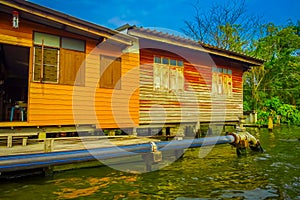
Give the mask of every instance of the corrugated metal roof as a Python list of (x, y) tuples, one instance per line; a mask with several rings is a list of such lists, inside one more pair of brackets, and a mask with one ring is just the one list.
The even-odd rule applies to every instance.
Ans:
[(115, 30), (121, 31), (127, 29), (129, 34), (137, 37), (155, 40), (158, 41), (176, 45), (183, 46), (189, 48), (195, 49), (217, 55), (234, 59), (254, 65), (258, 66), (263, 64), (264, 60), (254, 57), (245, 54), (245, 53), (241, 52), (237, 52), (218, 47), (208, 44), (200, 42), (195, 41), (191, 39), (173, 35), (159, 31), (141, 27), (133, 26), (127, 24)]

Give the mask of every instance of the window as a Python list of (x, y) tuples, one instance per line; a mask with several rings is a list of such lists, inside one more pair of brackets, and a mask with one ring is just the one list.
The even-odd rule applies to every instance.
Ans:
[(164, 57), (155, 56), (154, 58), (153, 73), (153, 88), (155, 91), (178, 92), (182, 92), (184, 89), (184, 78), (183, 71), (184, 73), (183, 61), (179, 60), (171, 59)]
[(225, 95), (229, 97), (233, 96), (232, 95), (232, 70), (227, 68), (216, 67), (212, 67), (212, 95), (215, 96)]
[(85, 57), (85, 42), (81, 40), (72, 39), (44, 33), (34, 32), (34, 60), (33, 77), (33, 81), (37, 81), (47, 83), (57, 83), (69, 85), (84, 85), (85, 77), (85, 72), (84, 67), (81, 67), (84, 61)]
[(175, 66), (177, 65), (177, 61), (173, 59), (170, 60), (170, 65)]
[(101, 55), (100, 58), (100, 86), (101, 88), (116, 89), (121, 89), (121, 58), (119, 58), (108, 56)]
[[(58, 58), (59, 50), (50, 48), (44, 48), (36, 46), (34, 50), (34, 55), (35, 53), (34, 60), (34, 81), (40, 81), (57, 83), (58, 81)], [(41, 68), (42, 64), (43, 66), (42, 71)]]
[(54, 47), (59, 48), (60, 46), (60, 37), (58, 36), (43, 33), (35, 32), (34, 35), (34, 44), (37, 45), (41, 45)]
[(62, 40), (62, 48), (66, 49), (79, 51), (84, 52), (85, 50), (85, 42), (81, 40), (79, 40), (68, 38), (63, 37)]
[(183, 61), (182, 60), (178, 60), (177, 63), (178, 66), (183, 66)]
[(52, 35), (49, 34), (35, 33), (34, 38), (34, 58), (33, 79), (34, 81), (47, 82), (54, 83), (58, 83), (59, 58), (59, 37)]
[(84, 64), (85, 54), (82, 52), (65, 49), (61, 49), (60, 64), (60, 74), (59, 79), (60, 77), (59, 84), (84, 86), (85, 82), (85, 69)]

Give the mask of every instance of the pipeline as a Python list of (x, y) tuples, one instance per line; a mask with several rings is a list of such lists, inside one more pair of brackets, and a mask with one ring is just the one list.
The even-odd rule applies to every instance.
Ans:
[(254, 136), (247, 132), (243, 130), (241, 130), (236, 133), (227, 133), (227, 135), (231, 135), (235, 138), (233, 143), (229, 143), (236, 148), (237, 155), (240, 156), (244, 155), (247, 153), (247, 149), (250, 148), (252, 151), (257, 152), (264, 152), (263, 148), (261, 146), (260, 142)]
[(189, 148), (195, 148), (204, 146), (208, 146), (222, 144), (235, 143), (235, 136), (231, 135), (226, 135), (228, 136), (224, 136), (205, 138), (185, 140), (176, 140), (169, 142), (165, 141), (155, 142), (140, 144), (121, 146), (117, 146), (111, 147), (90, 149), (67, 151), (32, 154), (20, 155), (6, 156), (0, 157), (0, 173), (5, 172), (42, 168), (45, 168), (50, 166), (68, 164), (77, 162), (81, 162), (90, 161), (98, 159), (105, 159), (129, 156), (140, 154), (144, 154), (151, 153), (157, 151), (183, 150)]
[(16, 155), (0, 157), (0, 176), (2, 172), (8, 172), (25, 170), (42, 168), (46, 168), (51, 166), (68, 164), (72, 163), (106, 159), (122, 157), (138, 155), (142, 155), (147, 165), (150, 165), (161, 160), (161, 152), (166, 151), (182, 151), (188, 148), (193, 148), (223, 144), (230, 144), (236, 147), (238, 156), (242, 155), (246, 148), (250, 147), (251, 150), (258, 152), (264, 152), (258, 140), (247, 132), (243, 131), (241, 132), (233, 133), (229, 133), (225, 136), (213, 137), (196, 139), (182, 140), (164, 141), (130, 145), (118, 146), (99, 148), (78, 150), (54, 152), (32, 154)]

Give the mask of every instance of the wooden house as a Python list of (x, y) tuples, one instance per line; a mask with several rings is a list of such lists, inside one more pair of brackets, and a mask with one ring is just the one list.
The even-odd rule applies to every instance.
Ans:
[(168, 128), (184, 124), (193, 126), (200, 123), (219, 122), (236, 122), (243, 111), (243, 91), (242, 80), (243, 72), (254, 66), (261, 65), (262, 61), (258, 59), (187, 39), (147, 29), (130, 26), (124, 26), (117, 30), (113, 30), (81, 20), (71, 16), (22, 0), (2, 0), (0, 6), (0, 133), (4, 128), (19, 127), (38, 127), (38, 133), (42, 127), (82, 126), (86, 125), (104, 129), (122, 129), (163, 127)]
[(0, 81), (0, 127), (29, 127), (91, 125), (104, 129), (117, 128), (131, 128), (139, 125), (139, 84), (137, 67), (139, 63), (139, 52), (132, 50), (137, 41), (135, 38), (101, 26), (93, 24), (59, 12), (22, 0), (1, 0), (0, 5), (0, 64), (1, 68)]
[(243, 85), (242, 80), (243, 72), (247, 70), (252, 66), (257, 66), (262, 65), (263, 61), (243, 54), (230, 51), (169, 34), (153, 30), (126, 25), (117, 29), (122, 32), (138, 38), (140, 47), (140, 120), (139, 118), (140, 127), (173, 127), (178, 125), (187, 124), (193, 125), (201, 123), (218, 122), (238, 122), (238, 116), (243, 115)]

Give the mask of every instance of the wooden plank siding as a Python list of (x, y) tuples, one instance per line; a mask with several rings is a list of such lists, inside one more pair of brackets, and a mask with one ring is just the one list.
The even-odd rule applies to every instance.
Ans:
[[(65, 31), (52, 28), (25, 20), (21, 18), (18, 30), (11, 27), (11, 16), (0, 12), (0, 43), (14, 45), (25, 46), (30, 48), (28, 95), (28, 114), (26, 126), (66, 125), (83, 124), (95, 124), (102, 128), (115, 128), (136, 127), (139, 123), (139, 79), (136, 78), (139, 76), (138, 65), (139, 67), (139, 53), (127, 53), (118, 52), (122, 60), (121, 67), (122, 78), (121, 81), (121, 89), (117, 90), (100, 88), (99, 84), (100, 76), (100, 54), (112, 55), (111, 51), (106, 52), (104, 47), (101, 51), (94, 50), (99, 41), (88, 38)], [(66, 79), (66, 76), (60, 76), (65, 84), (49, 84), (36, 82), (32, 82), (33, 70), (33, 31), (84, 40), (86, 44), (84, 77), (80, 77), (80, 86), (74, 86), (69, 81), (75, 78)], [(69, 73), (65, 62), (62, 73)], [(63, 57), (64, 60), (68, 60), (72, 57)], [(9, 122), (13, 127), (15, 122)], [(83, 59), (78, 55), (79, 59)]]
[[(241, 65), (233, 66), (230, 61), (223, 58), (224, 62), (222, 64), (223, 68), (225, 66), (232, 70), (233, 84), (233, 93), (231, 97), (217, 96), (212, 96), (211, 92), (212, 86), (212, 66), (220, 64), (213, 61), (219, 59), (211, 55), (209, 62), (196, 59), (203, 57), (202, 53), (193, 51), (186, 49), (175, 51), (173, 52), (186, 52), (182, 55), (192, 55), (194, 58), (187, 58), (188, 56), (183, 57), (180, 55), (163, 50), (150, 48), (141, 48), (140, 53), (140, 63), (141, 61), (140, 72), (140, 124), (156, 124), (167, 123), (165, 124), (190, 122), (231, 121), (237, 121), (239, 115), (242, 115), (242, 103), (243, 99), (242, 88), (242, 77), (243, 71)], [(153, 68), (154, 56), (168, 57), (174, 59), (184, 60), (184, 75), (185, 81), (184, 88), (184, 92), (180, 93), (155, 91), (153, 87)], [(176, 47), (172, 47), (173, 51)]]

